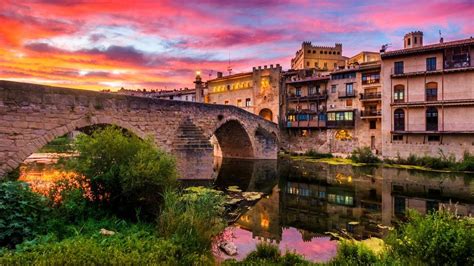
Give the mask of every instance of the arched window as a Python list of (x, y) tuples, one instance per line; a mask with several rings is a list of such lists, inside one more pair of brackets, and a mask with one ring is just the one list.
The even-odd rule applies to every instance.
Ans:
[(396, 85), (394, 88), (394, 102), (404, 102), (404, 86), (402, 85)]
[(405, 129), (405, 113), (403, 109), (396, 109), (394, 112), (394, 130), (397, 131), (404, 131)]
[(426, 96), (426, 101), (437, 101), (437, 83), (435, 82), (431, 82), (426, 84), (425, 94)]
[(437, 131), (438, 129), (438, 110), (434, 107), (428, 107), (426, 111), (426, 130), (429, 131)]

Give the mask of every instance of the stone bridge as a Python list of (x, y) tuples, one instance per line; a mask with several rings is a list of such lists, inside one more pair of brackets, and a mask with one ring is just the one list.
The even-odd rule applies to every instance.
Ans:
[(0, 81), (0, 177), (16, 167), (30, 155), (55, 138), (88, 126), (108, 124), (115, 125), (128, 130), (142, 138), (152, 137), (157, 146), (175, 155), (183, 178), (193, 178), (189, 164), (194, 162), (194, 168), (204, 164), (212, 164), (214, 148), (211, 139), (218, 142), (219, 152), (226, 158), (277, 159), (279, 133), (277, 125), (258, 116), (233, 106), (164, 100), (72, 89), (5, 81)]

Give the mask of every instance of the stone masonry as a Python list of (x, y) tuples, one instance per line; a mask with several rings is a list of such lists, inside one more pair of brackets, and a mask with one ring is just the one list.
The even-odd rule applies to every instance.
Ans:
[(179, 164), (193, 154), (213, 154), (209, 140), (213, 135), (217, 137), (223, 157), (240, 158), (277, 159), (279, 134), (277, 125), (258, 116), (233, 106), (164, 100), (79, 90), (5, 81), (0, 81), (0, 177), (15, 168), (30, 155), (55, 138), (77, 129), (97, 124), (107, 124), (114, 125), (127, 129), (142, 138), (152, 137), (158, 147), (175, 155)]

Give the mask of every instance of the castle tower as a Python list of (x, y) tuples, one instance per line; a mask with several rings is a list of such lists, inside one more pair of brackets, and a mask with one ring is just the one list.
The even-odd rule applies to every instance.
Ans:
[(423, 46), (423, 32), (419, 31), (416, 31), (408, 33), (404, 36), (404, 47), (405, 49), (410, 48), (420, 47)]
[(197, 71), (194, 83), (195, 85), (195, 98), (196, 102), (204, 102), (204, 88), (201, 76), (200, 75), (200, 71)]

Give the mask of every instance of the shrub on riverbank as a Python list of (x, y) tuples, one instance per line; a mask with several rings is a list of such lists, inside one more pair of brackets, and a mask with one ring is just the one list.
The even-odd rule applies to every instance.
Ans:
[(390, 256), (406, 261), (425, 263), (433, 265), (474, 265), (474, 254), (471, 249), (474, 245), (474, 222), (468, 218), (458, 218), (452, 212), (442, 211), (430, 213), (424, 216), (414, 211), (409, 211), (408, 216), (408, 222), (402, 224), (387, 237), (386, 241), (390, 247)]
[(210, 251), (213, 238), (221, 232), (227, 224), (224, 218), (224, 208), (225, 198), (222, 192), (202, 187), (193, 187), (185, 189), (182, 193), (171, 191), (165, 192), (163, 209), (159, 217), (157, 226), (159, 234), (167, 239), (171, 240), (175, 243), (179, 243), (190, 253), (198, 253), (204, 251)]
[(79, 135), (74, 144), (80, 155), (67, 162), (67, 166), (90, 180), (92, 199), (101, 206), (125, 217), (132, 217), (137, 216), (142, 219), (154, 219), (159, 210), (159, 202), (162, 202), (161, 194), (167, 187), (174, 186), (176, 178), (175, 158), (156, 148), (151, 139), (143, 140), (116, 127), (107, 127), (95, 131), (90, 135)]
[(367, 163), (371, 164), (380, 162), (380, 160), (377, 156), (373, 154), (369, 147), (364, 147), (360, 148), (357, 148), (352, 151), (350, 159), (351, 158), (354, 162), (359, 163)]
[(247, 257), (242, 261), (237, 261), (233, 259), (226, 260), (223, 265), (281, 265), (316, 265), (305, 260), (303, 256), (290, 252), (286, 252), (283, 256), (278, 247), (278, 246), (262, 242), (262, 243), (257, 244), (256, 249), (247, 255)]
[(328, 158), (332, 158), (334, 156), (330, 153), (322, 153), (312, 149), (310, 150), (306, 151), (304, 155), (310, 157), (314, 159)]
[(26, 183), (14, 181), (0, 182), (0, 247), (5, 246), (11, 248), (25, 240), (30, 238), (44, 230), (44, 223), (50, 210), (48, 206), (48, 202), (46, 198), (31, 191)]
[[(396, 159), (385, 159), (383, 163), (391, 164), (410, 165), (419, 166), (432, 169), (439, 170), (459, 170), (458, 167), (460, 165), (464, 162), (456, 162), (455, 156), (446, 156), (441, 150), (438, 157), (428, 156), (418, 156), (411, 154), (406, 158), (397, 157)], [(469, 164), (467, 162), (466, 167), (469, 167)], [(472, 157), (468, 157), (469, 159)], [(474, 162), (474, 158), (472, 161)]]

